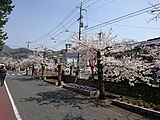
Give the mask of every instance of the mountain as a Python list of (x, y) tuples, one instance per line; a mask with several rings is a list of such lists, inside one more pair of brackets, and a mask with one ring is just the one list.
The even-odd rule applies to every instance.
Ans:
[(27, 57), (29, 53), (30, 54), (33, 54), (33, 51), (31, 50), (29, 50), (25, 48), (18, 48), (14, 49), (9, 47), (6, 45), (4, 45), (2, 50), (0, 54), (0, 56), (4, 56), (16, 58)]

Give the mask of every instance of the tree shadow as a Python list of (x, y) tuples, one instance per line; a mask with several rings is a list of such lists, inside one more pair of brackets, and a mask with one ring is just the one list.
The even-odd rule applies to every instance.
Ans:
[(22, 101), (20, 102), (35, 102), (40, 105), (46, 105), (53, 104), (56, 109), (58, 109), (62, 106), (66, 106), (77, 107), (78, 109), (82, 109), (81, 105), (88, 105), (88, 104), (93, 107), (108, 107), (106, 108), (110, 107), (109, 105), (107, 106), (102, 105), (100, 102), (96, 101), (85, 96), (83, 96), (77, 93), (64, 89), (61, 90), (51, 91), (37, 93), (36, 96), (27, 98), (23, 98), (21, 99)]
[(53, 86), (53, 84), (51, 84), (44, 82), (45, 83), (41, 83), (36, 86)]
[(33, 81), (37, 80), (37, 79), (31, 76), (25, 76), (23, 77), (19, 77), (15, 80), (21, 81), (20, 82)]
[[(54, 105), (52, 106), (56, 109), (61, 109), (62, 107), (69, 106), (73, 108), (79, 108), (77, 109), (82, 110), (84, 109), (83, 106), (88, 106), (98, 108), (111, 108), (111, 105), (105, 105), (100, 101), (93, 99), (91, 99), (87, 97), (71, 91), (66, 89), (59, 89), (54, 91), (40, 92), (38, 93), (34, 96), (27, 98), (21, 98), (21, 102), (34, 102), (39, 105)], [(64, 120), (86, 120), (82, 117), (84, 117), (84, 115), (83, 113), (79, 114), (76, 115), (71, 112), (71, 113), (66, 114), (63, 119)], [(122, 115), (125, 116), (128, 120), (130, 117), (130, 113), (128, 116), (128, 114), (126, 115)], [(114, 118), (105, 118), (107, 119), (105, 120), (110, 120)], [(115, 118), (113, 119), (115, 120), (119, 120)], [(144, 119), (145, 117), (141, 118)], [(92, 119), (95, 120), (97, 119)], [(139, 120), (138, 118), (137, 120)]]
[(86, 120), (82, 117), (83, 115), (82, 114), (77, 116), (73, 116), (69, 114), (67, 114), (64, 118), (63, 120)]

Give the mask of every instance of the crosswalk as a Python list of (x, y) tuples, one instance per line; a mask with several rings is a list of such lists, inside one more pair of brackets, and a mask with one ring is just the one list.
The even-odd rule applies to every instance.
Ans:
[(23, 76), (27, 73), (7, 73), (6, 75), (7, 77), (10, 76)]

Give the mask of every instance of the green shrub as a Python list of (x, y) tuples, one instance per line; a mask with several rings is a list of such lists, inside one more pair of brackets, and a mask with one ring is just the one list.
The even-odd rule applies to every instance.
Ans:
[(146, 108), (150, 108), (150, 104), (149, 103), (143, 102), (143, 106)]
[(143, 106), (143, 102), (142, 101), (138, 101), (137, 105), (142, 107)]
[(133, 100), (132, 103), (133, 105), (137, 105), (137, 100)]
[(160, 105), (156, 105), (158, 106), (154, 106), (153, 109), (157, 111), (160, 111)]
[(121, 101), (122, 102), (123, 102), (123, 98), (117, 98), (117, 100)]
[(150, 102), (150, 107), (153, 108), (156, 106), (155, 104), (151, 103)]

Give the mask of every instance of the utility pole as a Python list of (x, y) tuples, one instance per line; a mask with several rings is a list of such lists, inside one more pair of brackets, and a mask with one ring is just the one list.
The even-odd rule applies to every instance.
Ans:
[[(82, 19), (83, 18), (82, 14), (82, 10), (85, 10), (83, 9), (82, 8), (82, 4), (81, 2), (80, 9), (80, 16), (78, 20), (79, 20), (79, 36), (78, 37), (80, 41), (81, 39), (81, 28), (83, 28), (83, 24)], [(79, 51), (78, 53), (77, 66), (76, 79), (77, 80), (78, 77), (80, 72), (79, 69), (79, 58), (80, 60)], [(75, 82), (76, 82), (77, 81), (75, 81)]]
[(27, 44), (27, 49), (29, 49), (29, 44), (32, 43), (28, 41), (26, 42)]
[(28, 41), (26, 42), (27, 44), (28, 54), (29, 56), (29, 44), (32, 43)]

